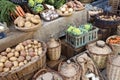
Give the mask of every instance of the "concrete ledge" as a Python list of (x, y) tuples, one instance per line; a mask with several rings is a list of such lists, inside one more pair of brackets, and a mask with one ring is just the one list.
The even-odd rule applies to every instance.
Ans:
[(32, 38), (33, 32), (31, 32), (27, 33), (18, 31), (13, 31), (15, 32), (10, 32), (6, 38), (0, 39), (0, 51), (4, 50), (8, 47), (11, 47), (16, 45), (21, 42), (27, 39)]

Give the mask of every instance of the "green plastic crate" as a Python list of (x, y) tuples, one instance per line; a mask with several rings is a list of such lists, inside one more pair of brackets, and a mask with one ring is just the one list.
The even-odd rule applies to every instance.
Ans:
[(66, 33), (66, 42), (73, 46), (74, 48), (78, 48), (85, 45), (90, 42), (98, 39), (98, 31), (99, 29), (95, 27), (93, 29), (87, 33), (83, 34), (79, 36), (74, 36), (71, 34), (67, 32)]

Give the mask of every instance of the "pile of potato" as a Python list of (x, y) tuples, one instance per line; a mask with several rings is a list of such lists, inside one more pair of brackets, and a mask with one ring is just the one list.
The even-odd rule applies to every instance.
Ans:
[(39, 16), (40, 15), (35, 15), (28, 13), (26, 13), (24, 17), (22, 17), (20, 16), (15, 19), (14, 24), (21, 28), (29, 28), (37, 26), (40, 24), (41, 24), (41, 20)]
[(61, 7), (60, 7), (59, 11), (62, 13), (59, 13), (65, 15), (63, 14), (67, 15), (65, 14), (70, 14), (74, 11), (73, 8), (70, 7), (66, 4), (65, 4)]
[(109, 21), (111, 21), (120, 20), (120, 17), (115, 15), (111, 16), (106, 15), (102, 15), (98, 17), (102, 20)]
[(43, 51), (42, 43), (41, 43), (36, 40), (27, 40), (23, 42), (18, 44), (15, 48), (8, 48), (3, 52), (1, 52), (0, 57), (0, 72), (8, 72), (8, 71), (16, 69), (20, 67), (21, 66), (23, 66), (28, 63), (34, 60), (37, 60), (41, 55)]
[(84, 8), (81, 2), (76, 0), (72, 0), (74, 1), (70, 1), (67, 3), (66, 4), (70, 7), (76, 11), (80, 10)]

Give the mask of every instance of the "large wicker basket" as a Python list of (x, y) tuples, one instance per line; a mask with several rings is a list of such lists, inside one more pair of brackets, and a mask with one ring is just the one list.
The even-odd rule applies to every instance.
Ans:
[[(116, 54), (120, 53), (120, 45), (118, 44), (109, 44), (109, 42), (108, 42), (110, 38), (114, 38), (119, 35), (113, 35), (113, 36), (108, 37), (106, 41), (106, 43), (107, 43), (112, 47), (114, 55), (115, 54)], [(120, 37), (120, 36), (119, 36), (119, 37)]]
[(47, 72), (51, 72), (57, 74), (61, 79), (60, 80), (62, 79), (63, 80), (65, 79), (57, 72), (48, 68), (46, 69), (42, 69), (40, 70), (34, 75), (32, 80), (37, 80), (38, 77), (43, 74)]
[[(97, 76), (98, 76), (100, 80), (104, 80), (103, 76), (102, 75), (100, 72), (97, 65), (97, 67), (95, 61), (92, 58), (88, 51), (84, 51), (84, 52), (79, 53), (79, 54), (69, 59), (74, 61), (77, 63), (81, 66), (81, 70), (80, 71), (81, 71), (81, 78), (82, 78), (81, 80), (84, 78), (85, 75), (87, 75), (84, 72), (89, 72), (87, 68), (91, 66), (88, 63), (87, 64), (85, 64), (86, 66), (82, 67), (83, 64), (81, 64), (81, 63), (84, 63), (82, 62), (80, 63), (80, 62), (79, 63), (77, 59), (79, 57), (83, 58), (85, 62), (86, 61), (86, 59), (88, 59), (89, 60), (88, 62), (90, 61), (91, 62), (93, 63), (93, 68), (94, 68), (94, 71), (90, 71), (93, 73)], [(85, 57), (83, 57), (83, 55), (87, 55), (87, 57), (89, 57), (91, 59), (91, 61), (87, 58), (85, 59)], [(83, 71), (83, 68), (85, 71)], [(86, 63), (86, 62), (85, 63)]]
[(48, 48), (47, 50), (47, 54), (51, 61), (52, 60), (58, 60), (60, 58), (61, 54), (61, 42), (62, 41), (58, 40), (59, 41), (59, 45), (56, 47), (52, 48)]
[(43, 52), (39, 58), (28, 63), (27, 64), (17, 68), (14, 70), (8, 71), (10, 72), (0, 73), (0, 80), (27, 80), (31, 79), (35, 72), (36, 74), (37, 70), (38, 70), (45, 67), (46, 65), (46, 48), (47, 50), (46, 45), (43, 41), (42, 43), (43, 48)]
[[(111, 50), (111, 53), (103, 54), (98, 54), (91, 52), (88, 46), (89, 45), (88, 43), (87, 48), (90, 53), (90, 54), (96, 63), (99, 69), (104, 69), (106, 66), (107, 58), (108, 56), (113, 54), (112, 49), (110, 46)], [(108, 46), (107, 43), (106, 45)], [(93, 41), (93, 43), (94, 43), (94, 42)]]
[[(76, 75), (69, 77), (67, 77), (61, 74), (64, 78), (64, 80), (80, 80), (81, 74), (79, 65), (76, 63), (74, 64), (77, 65), (77, 71)], [(60, 67), (61, 69), (62, 64), (64, 64), (64, 62), (61, 62), (58, 67), (58, 72), (60, 72)]]
[[(107, 76), (109, 80), (120, 80), (120, 65), (117, 63), (120, 62), (120, 55), (111, 55), (113, 56), (109, 56), (107, 63)], [(119, 58), (119, 60), (116, 60), (116, 63), (113, 63), (112, 61), (117, 58), (118, 56)]]

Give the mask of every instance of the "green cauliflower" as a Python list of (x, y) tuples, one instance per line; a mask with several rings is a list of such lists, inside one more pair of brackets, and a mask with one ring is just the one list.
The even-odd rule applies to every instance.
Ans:
[(36, 4), (38, 5), (34, 6), (33, 11), (37, 13), (42, 12), (40, 11), (44, 10), (44, 8), (42, 4)]
[(34, 0), (28, 0), (28, 4), (30, 7), (34, 7), (35, 4)]
[(39, 3), (43, 3), (45, 1), (43, 0), (34, 0), (34, 1), (37, 5)]
[(73, 30), (73, 34), (76, 35), (76, 36), (81, 34), (81, 30), (78, 28), (74, 28)]
[(75, 28), (73, 26), (69, 26), (69, 29), (68, 27), (67, 32), (70, 32), (68, 33), (73, 32), (71, 31)]

